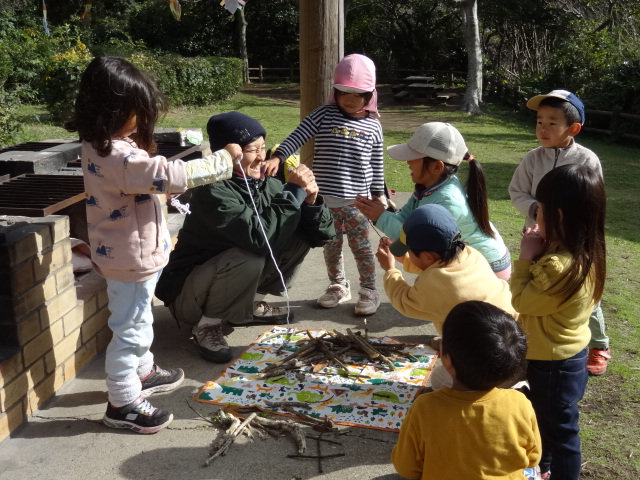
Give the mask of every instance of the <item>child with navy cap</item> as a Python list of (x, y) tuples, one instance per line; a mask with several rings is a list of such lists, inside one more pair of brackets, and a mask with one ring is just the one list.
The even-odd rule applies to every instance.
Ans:
[[(382, 238), (376, 256), (381, 267), (386, 272), (384, 276), (384, 287), (392, 305), (403, 315), (433, 322), (438, 335), (442, 335), (442, 325), (450, 310), (460, 303), (471, 300), (485, 301), (515, 315), (507, 282), (496, 277), (488, 263), (480, 252), (462, 241), (459, 229), (453, 217), (445, 207), (437, 204), (426, 204), (415, 209), (405, 220), (398, 240), (392, 243), (389, 238)], [(451, 385), (452, 379), (443, 369), (436, 368), (431, 376), (432, 387), (436, 389)], [(420, 271), (414, 285), (410, 285), (406, 282), (401, 271), (395, 267), (396, 258), (404, 262), (405, 270)]]
[[(537, 112), (536, 135), (541, 145), (526, 154), (514, 173), (509, 188), (509, 192), (512, 204), (525, 216), (525, 228), (532, 227), (536, 222), (536, 214), (537, 202), (535, 197), (538, 184), (545, 174), (560, 166), (570, 164), (585, 164), (593, 168), (602, 176), (601, 164), (596, 154), (587, 148), (575, 142), (574, 138), (581, 130), (585, 122), (585, 108), (583, 102), (574, 94), (566, 90), (554, 90), (547, 94), (534, 96), (527, 103), (527, 107)], [(609, 338), (605, 332), (605, 321), (600, 301), (591, 314), (589, 325), (592, 334), (589, 346), (589, 356), (587, 368), (591, 375), (600, 375), (606, 372), (608, 361), (611, 357), (609, 349)]]

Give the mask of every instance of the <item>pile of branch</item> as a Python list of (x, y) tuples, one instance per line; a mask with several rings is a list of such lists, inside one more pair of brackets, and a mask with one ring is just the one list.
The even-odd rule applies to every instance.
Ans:
[(252, 439), (255, 435), (263, 439), (273, 436), (278, 436), (285, 432), (289, 432), (294, 438), (296, 442), (299, 454), (303, 454), (307, 450), (305, 436), (301, 426), (293, 422), (284, 420), (274, 420), (258, 416), (255, 412), (250, 414), (244, 421), (233, 415), (221, 411), (216, 421), (226, 429), (225, 433), (218, 438), (211, 444), (209, 453), (210, 457), (206, 460), (204, 465), (208, 466), (218, 457), (226, 454), (227, 450), (239, 435), (243, 434)]
[(366, 357), (376, 368), (396, 370), (393, 361), (417, 360), (409, 354), (402, 352), (406, 344), (391, 344), (373, 343), (359, 332), (353, 332), (347, 328), (347, 335), (338, 331), (327, 332), (320, 336), (315, 338), (307, 331), (308, 338), (297, 341), (299, 348), (293, 353), (267, 366), (257, 375), (257, 379), (263, 379), (281, 376), (292, 370), (303, 372), (310, 367), (315, 374), (330, 365), (334, 365), (344, 369), (346, 377), (367, 377), (350, 373), (346, 363), (345, 357)]

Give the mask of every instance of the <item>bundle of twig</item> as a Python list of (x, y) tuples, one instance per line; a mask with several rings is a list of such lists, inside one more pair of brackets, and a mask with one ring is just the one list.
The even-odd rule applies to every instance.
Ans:
[(225, 455), (227, 450), (239, 435), (244, 434), (253, 439), (254, 433), (263, 439), (269, 436), (278, 436), (285, 432), (289, 432), (294, 438), (296, 442), (299, 454), (305, 453), (307, 447), (304, 433), (301, 426), (293, 422), (284, 420), (274, 420), (258, 416), (255, 412), (250, 414), (244, 421), (233, 415), (221, 411), (216, 420), (220, 425), (226, 428), (225, 433), (215, 440), (210, 447), (210, 457), (206, 460), (204, 465), (208, 466), (219, 456)]
[(330, 365), (334, 364), (345, 370), (347, 376), (360, 376), (350, 374), (344, 357), (365, 357), (378, 366), (386, 369), (397, 370), (392, 362), (408, 359), (416, 360), (409, 355), (401, 352), (405, 348), (405, 344), (391, 344), (375, 343), (359, 332), (353, 332), (347, 328), (347, 335), (338, 331), (328, 332), (314, 338), (308, 330), (307, 333), (308, 339), (304, 339), (297, 342), (299, 348), (293, 353), (267, 366), (257, 375), (258, 379), (270, 378), (285, 375), (287, 371), (311, 367), (315, 373)]

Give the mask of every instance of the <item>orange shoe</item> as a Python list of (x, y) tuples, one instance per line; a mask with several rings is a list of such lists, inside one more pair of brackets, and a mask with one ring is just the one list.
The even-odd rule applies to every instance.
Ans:
[(609, 349), (590, 349), (587, 364), (587, 369), (590, 375), (598, 376), (603, 374), (607, 371), (608, 361), (611, 357)]

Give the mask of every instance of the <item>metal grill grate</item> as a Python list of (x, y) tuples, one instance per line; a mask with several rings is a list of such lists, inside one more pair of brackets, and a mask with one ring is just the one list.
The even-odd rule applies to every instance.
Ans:
[(81, 201), (85, 198), (83, 177), (70, 175), (51, 175), (27, 174), (12, 178), (0, 184), (0, 214), (7, 215), (41, 217), (53, 214), (71, 205)]
[(34, 152), (44, 150), (61, 145), (63, 143), (44, 142), (27, 142), (21, 144), (15, 145), (1, 149), (0, 148), (0, 153), (15, 151), (25, 151)]

